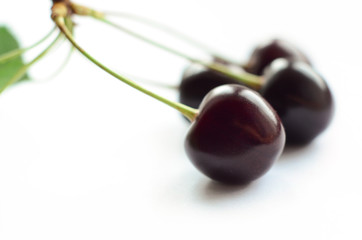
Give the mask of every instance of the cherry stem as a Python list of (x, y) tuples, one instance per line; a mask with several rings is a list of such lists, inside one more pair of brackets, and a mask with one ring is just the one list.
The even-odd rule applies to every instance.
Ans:
[(123, 72), (119, 74), (121, 74), (126, 77), (129, 78), (136, 80), (138, 82), (140, 82), (149, 85), (162, 88), (165, 89), (175, 90), (179, 89), (179, 87), (178, 85), (174, 85), (165, 83), (162, 83), (156, 80), (136, 75)]
[(166, 51), (173, 54), (188, 60), (194, 63), (200, 64), (212, 70), (216, 71), (236, 80), (249, 86), (256, 89), (260, 88), (262, 84), (262, 78), (258, 76), (251, 74), (245, 72), (236, 74), (232, 72), (225, 66), (221, 64), (217, 63), (208, 63), (198, 59), (194, 58), (183, 53), (161, 44), (157, 42), (145, 37), (119, 25), (110, 21), (110, 20), (103, 18), (95, 18), (101, 21), (122, 31), (132, 36), (150, 44)]
[(262, 84), (262, 79), (258, 76), (253, 75), (245, 72), (236, 74), (232, 72), (225, 66), (221, 64), (217, 63), (208, 63), (198, 59), (194, 58), (183, 53), (161, 44), (157, 42), (145, 37), (119, 25), (110, 21), (110, 20), (103, 18), (95, 18), (130, 35), (150, 44), (166, 51), (173, 54), (188, 60), (194, 63), (200, 64), (210, 69), (223, 74), (238, 81), (256, 89), (260, 88)]
[(133, 81), (126, 78), (118, 74), (101, 63), (94, 58), (78, 45), (71, 33), (65, 24), (63, 15), (58, 15), (53, 13), (53, 19), (55, 23), (61, 31), (74, 47), (82, 54), (88, 59), (103, 70), (128, 85), (166, 104), (182, 113), (186, 117), (191, 121), (195, 119), (198, 113), (197, 109), (192, 108), (180, 103), (171, 101), (152, 92), (142, 87)]
[(71, 7), (75, 14), (92, 17), (128, 34), (132, 36), (156, 47), (164, 50), (175, 55), (188, 60), (194, 63), (200, 64), (210, 69), (225, 75), (238, 81), (252, 88), (256, 89), (260, 89), (264, 81), (262, 77), (251, 74), (246, 72), (241, 73), (237, 73), (232, 72), (225, 66), (221, 64), (217, 63), (208, 63), (198, 59), (194, 58), (176, 50), (159, 43), (144, 36), (128, 29), (105, 18), (105, 14), (87, 7), (71, 3)]
[(53, 40), (51, 44), (44, 50), (31, 61), (20, 68), (16, 74), (11, 78), (9, 82), (0, 89), (0, 93), (1, 93), (9, 86), (15, 83), (21, 79), (26, 73), (29, 68), (45, 56), (56, 44), (61, 38), (62, 36), (63, 35), (59, 33), (55, 40)]
[(65, 67), (66, 67), (69, 62), (72, 55), (74, 51), (74, 46), (73, 48), (72, 44), (67, 54), (61, 64), (51, 75), (41, 79), (37, 79), (37, 80), (44, 81), (49, 80), (54, 78), (62, 72)]
[(234, 61), (227, 58), (223, 56), (215, 51), (210, 47), (186, 35), (185, 34), (170, 27), (161, 23), (154, 21), (150, 19), (146, 18), (133, 14), (122, 12), (103, 12), (103, 13), (105, 17), (109, 16), (113, 16), (118, 17), (130, 19), (132, 20), (157, 29), (177, 38), (178, 39), (184, 41), (184, 42), (201, 50), (208, 54), (212, 57), (218, 59), (219, 59), (225, 62), (235, 64), (239, 64)]
[(56, 29), (55, 26), (50, 32), (41, 39), (35, 43), (27, 47), (19, 49), (16, 49), (14, 50), (1, 55), (0, 56), (0, 63), (2, 63), (10, 60), (21, 55), (27, 51), (36, 47), (42, 43), (46, 40), (53, 34)]

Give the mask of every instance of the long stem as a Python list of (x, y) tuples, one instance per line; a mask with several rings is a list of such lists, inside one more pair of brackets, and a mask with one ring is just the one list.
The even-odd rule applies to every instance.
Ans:
[(61, 64), (51, 75), (41, 79), (36, 79), (41, 81), (44, 80), (52, 79), (54, 78), (61, 73), (64, 68), (66, 67), (69, 62), (75, 48), (71, 45), (71, 48), (70, 48), (68, 53), (64, 60), (63, 60)]
[(190, 56), (181, 52), (166, 46), (132, 31), (111, 21), (107, 19), (102, 17), (103, 18), (94, 18), (101, 21), (126, 33), (132, 36), (150, 44), (161, 49), (185, 59), (189, 60), (191, 62), (195, 63), (200, 64), (210, 69), (218, 72), (236, 80), (251, 87), (255, 89), (259, 89), (263, 84), (263, 80), (261, 77), (245, 72), (236, 74), (232, 72), (225, 66), (221, 64), (217, 63), (208, 63)]
[(174, 85), (165, 83), (162, 83), (154, 79), (152, 79), (136, 75), (132, 74), (124, 73), (126, 72), (123, 72), (119, 73), (128, 78), (129, 78), (133, 79), (138, 82), (148, 85), (158, 87), (165, 89), (175, 90), (179, 89), (179, 87), (178, 85)]
[(202, 64), (202, 63), (206, 64), (204, 62), (173, 49), (162, 44), (152, 40), (139, 34), (132, 31), (105, 18), (94, 18), (101, 21), (109, 25), (126, 33), (134, 37), (150, 44), (166, 51), (173, 54), (186, 59), (192, 62), (198, 63)]
[(156, 47), (164, 50), (175, 55), (188, 60), (191, 62), (200, 64), (210, 69), (225, 75), (247, 85), (252, 88), (256, 89), (260, 89), (263, 84), (263, 78), (246, 72), (235, 74), (237, 73), (232, 72), (225, 66), (216, 62), (211, 64), (195, 58), (176, 50), (166, 46), (144, 36), (111, 21), (106, 18), (104, 13), (95, 10), (87, 7), (82, 6), (77, 4), (71, 3), (71, 7), (74, 12), (79, 15), (92, 17), (109, 25), (128, 34), (132, 36)]
[(236, 64), (235, 62), (221, 55), (204, 44), (188, 36), (183, 33), (172, 28), (164, 24), (154, 21), (150, 19), (146, 18), (133, 14), (122, 12), (103, 12), (103, 13), (105, 17), (109, 16), (113, 16), (118, 17), (130, 19), (132, 20), (154, 28), (164, 32), (181, 40), (203, 51), (213, 57), (229, 63), (233, 63)]
[(56, 29), (55, 26), (50, 32), (41, 39), (35, 43), (30, 46), (25, 48), (17, 49), (14, 50), (1, 55), (0, 56), (0, 63), (11, 60), (12, 59), (21, 55), (27, 51), (34, 48), (42, 43), (46, 40), (53, 34)]
[(191, 121), (195, 119), (198, 113), (197, 109), (192, 108), (180, 103), (171, 101), (156, 94), (144, 88), (132, 81), (116, 73), (98, 61), (89, 54), (82, 48), (79, 46), (66, 26), (64, 22), (64, 17), (60, 16), (54, 16), (53, 19), (56, 24), (73, 46), (88, 59), (105, 71), (111, 75), (115, 77), (126, 84), (162, 102), (179, 111), (180, 112)]
[(15, 83), (20, 80), (22, 76), (24, 76), (29, 68), (45, 56), (55, 45), (62, 36), (61, 34), (58, 34), (57, 38), (44, 50), (37, 56), (31, 61), (23, 66), (23, 67), (19, 69), (17, 73), (11, 78), (9, 82), (0, 89), (0, 93), (1, 93), (9, 86)]

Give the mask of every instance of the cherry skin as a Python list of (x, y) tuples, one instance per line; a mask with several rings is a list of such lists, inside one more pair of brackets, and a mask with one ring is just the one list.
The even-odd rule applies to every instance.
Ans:
[(276, 59), (266, 71), (264, 76), (266, 81), (260, 92), (265, 99), (272, 105), (279, 115), (283, 123), (285, 129), (288, 144), (305, 144), (310, 142), (328, 127), (331, 121), (334, 110), (333, 98), (330, 90), (327, 84), (322, 77), (318, 74), (307, 64), (303, 62), (289, 61), (285, 59)]
[(294, 60), (306, 62), (306, 63), (310, 64), (309, 60), (306, 57), (302, 52), (290, 43), (283, 40), (277, 39), (273, 39), (262, 44), (255, 48), (250, 57), (245, 67), (246, 71), (250, 72), (250, 73), (258, 75), (262, 75), (265, 68), (274, 60), (278, 58), (285, 58), (290, 60)]
[(188, 156), (196, 167), (207, 176), (214, 180), (224, 183), (233, 184), (246, 184), (258, 178), (267, 172), (275, 161), (281, 155), (285, 142), (285, 133), (279, 117), (270, 105), (256, 92), (243, 86), (231, 84), (219, 86), (208, 93), (205, 97), (200, 106), (198, 115), (192, 124), (185, 140), (185, 148)]
[(205, 95), (214, 88), (226, 84), (238, 84), (237, 81), (224, 75), (208, 69), (198, 64), (191, 64), (184, 72), (179, 88), (179, 98), (180, 102), (184, 104), (194, 108), (198, 108)]

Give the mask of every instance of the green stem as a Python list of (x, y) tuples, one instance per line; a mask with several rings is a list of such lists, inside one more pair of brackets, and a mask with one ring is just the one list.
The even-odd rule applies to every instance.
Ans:
[(260, 89), (263, 84), (263, 78), (246, 72), (236, 74), (223, 65), (218, 63), (208, 63), (192, 57), (179, 51), (173, 49), (141, 35), (115, 23), (105, 18), (105, 14), (97, 11), (93, 9), (79, 5), (71, 3), (71, 6), (74, 13), (83, 16), (89, 16), (93, 18), (103, 22), (132, 36), (154, 46), (164, 50), (175, 55), (188, 60), (191, 62), (199, 64), (204, 66), (210, 69), (225, 75), (238, 81), (252, 88), (256, 89)]
[(47, 78), (51, 79), (58, 75), (67, 65), (68, 64), (73, 53), (75, 48), (72, 46), (71, 46), (69, 51), (66, 57), (62, 63), (56, 71), (49, 77)]
[(239, 64), (221, 55), (204, 44), (186, 35), (181, 32), (161, 23), (154, 21), (153, 20), (136, 15), (127, 13), (119, 12), (103, 12), (103, 13), (105, 17), (110, 16), (120, 17), (130, 19), (132, 20), (154, 28), (164, 32), (181, 40), (197, 48), (198, 49), (200, 49), (214, 58), (216, 58), (226, 62), (234, 64)]
[(166, 46), (132, 31), (109, 20), (103, 17), (92, 16), (92, 17), (105, 23), (130, 35), (141, 40), (166, 51), (173, 54), (185, 59), (189, 60), (191, 62), (195, 63), (200, 64), (210, 69), (225, 75), (238, 81), (255, 89), (259, 89), (263, 84), (263, 78), (246, 72), (238, 73), (231, 72), (227, 67), (221, 64), (217, 63), (208, 63), (198, 59), (194, 58), (176, 50)]
[(177, 85), (168, 84), (166, 83), (162, 83), (156, 80), (139, 76), (122, 72), (121, 74), (126, 77), (129, 78), (136, 80), (138, 82), (140, 82), (149, 85), (162, 88), (164, 89), (177, 90), (179, 89), (179, 86)]
[(192, 62), (203, 64), (202, 63), (206, 64), (204, 62), (178, 51), (159, 43), (141, 35), (132, 31), (109, 20), (105, 18), (94, 18), (101, 21), (109, 25), (126, 33), (140, 40), (164, 50), (168, 52), (178, 56), (182, 58), (184, 58)]
[(198, 113), (197, 109), (192, 108), (180, 103), (171, 101), (156, 94), (144, 88), (132, 81), (116, 73), (98, 61), (89, 54), (82, 48), (80, 47), (74, 39), (71, 33), (66, 26), (64, 22), (64, 17), (58, 16), (54, 16), (53, 20), (66, 37), (77, 50), (81, 53), (88, 59), (105, 71), (116, 78), (134, 88), (166, 104), (182, 113), (186, 117), (191, 121), (195, 119)]
[(37, 42), (32, 45), (28, 47), (14, 50), (1, 55), (0, 56), (0, 63), (2, 63), (10, 60), (21, 55), (27, 51), (34, 48), (42, 43), (46, 40), (52, 35), (56, 28), (54, 27), (50, 32)]
[(54, 78), (61, 73), (64, 68), (66, 67), (69, 62), (75, 48), (71, 45), (71, 47), (67, 55), (64, 60), (63, 60), (61, 64), (51, 75), (41, 79), (36, 79), (41, 81), (44, 80), (52, 79)]
[(23, 67), (19, 69), (17, 73), (11, 78), (9, 82), (0, 89), (0, 93), (1, 93), (9, 86), (15, 83), (20, 80), (22, 76), (24, 76), (29, 68), (45, 56), (55, 45), (62, 36), (60, 33), (55, 40), (44, 50), (37, 56), (31, 61), (23, 66)]

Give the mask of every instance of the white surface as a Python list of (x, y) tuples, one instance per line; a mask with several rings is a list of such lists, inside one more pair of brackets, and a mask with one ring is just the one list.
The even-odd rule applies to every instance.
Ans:
[[(362, 38), (359, 30), (362, 18), (357, 0), (335, 1), (271, 1), (261, 0), (240, 2), (235, 0), (213, 1), (200, 0), (168, 1), (164, 0), (102, 1), (81, 1), (77, 2), (103, 10), (116, 10), (134, 13), (166, 23), (210, 45), (236, 60), (246, 59), (253, 46), (268, 37), (281, 36), (295, 43), (308, 54), (319, 71), (325, 76), (334, 92), (337, 104), (334, 122), (327, 131), (306, 148), (285, 153), (265, 176), (244, 188), (220, 186), (208, 180), (191, 165), (183, 150), (183, 140), (188, 127), (178, 113), (122, 84), (95, 67), (78, 54), (74, 54), (68, 67), (56, 78), (17, 85), (7, 90), (0, 98), (0, 240), (34, 239), (173, 239), (362, 239), (360, 225), (362, 212), (361, 135), (361, 70)], [(176, 84), (183, 68), (188, 62), (134, 40), (93, 21), (78, 18), (77, 39), (91, 53), (119, 71)], [(45, 34), (53, 26), (49, 17), (50, 1), (14, 1), (9, 1), (0, 8), (0, 23), (10, 24), (24, 45), (29, 45)], [(30, 73), (39, 80), (49, 75), (63, 56), (67, 48), (63, 47), (56, 54), (37, 65)], [(170, 91), (156, 91), (172, 99), (177, 99), (177, 93)], [(28, 53), (25, 58), (30, 59), (33, 55)]]

